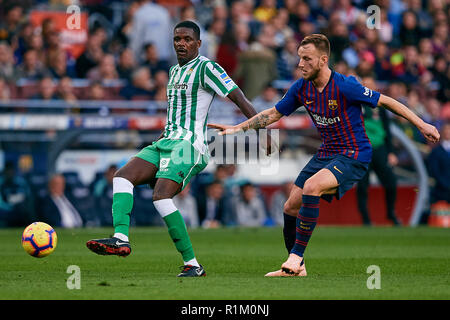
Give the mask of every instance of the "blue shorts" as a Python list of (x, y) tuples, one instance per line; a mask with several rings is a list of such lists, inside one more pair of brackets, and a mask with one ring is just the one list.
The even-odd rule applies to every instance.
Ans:
[(369, 163), (360, 162), (360, 161), (352, 159), (343, 155), (337, 155), (330, 157), (322, 158), (318, 158), (316, 154), (307, 164), (300, 173), (294, 184), (303, 189), (306, 180), (322, 169), (326, 168), (333, 173), (337, 180), (339, 185), (336, 194), (328, 194), (322, 195), (323, 199), (331, 203), (334, 195), (339, 200), (347, 191), (353, 187), (353, 185), (363, 178), (368, 171)]

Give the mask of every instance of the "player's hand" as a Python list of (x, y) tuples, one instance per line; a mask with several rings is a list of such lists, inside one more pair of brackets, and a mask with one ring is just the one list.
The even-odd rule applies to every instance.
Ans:
[(216, 129), (219, 135), (227, 135), (236, 133), (240, 131), (241, 131), (241, 129), (235, 126), (228, 125), (214, 124), (208, 124), (206, 125), (210, 128)]
[(431, 142), (435, 143), (439, 141), (440, 137), (440, 135), (438, 131), (434, 126), (424, 122), (422, 126), (419, 127), (420, 132), (424, 135), (425, 138)]

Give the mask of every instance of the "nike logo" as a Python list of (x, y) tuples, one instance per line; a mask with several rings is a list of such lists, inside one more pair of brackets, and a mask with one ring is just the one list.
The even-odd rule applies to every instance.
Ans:
[(182, 239), (173, 239), (174, 244), (175, 243), (181, 240)]
[(333, 168), (342, 174), (343, 174), (343, 172), (339, 170), (335, 165)]
[(309, 101), (308, 100), (304, 102), (308, 105), (314, 102), (313, 100)]
[(200, 268), (196, 268), (198, 269), (195, 269), (195, 271), (197, 274), (197, 275), (201, 276), (203, 272), (204, 271)]
[(126, 244), (130, 244), (128, 242), (124, 242), (116, 241), (115, 245), (116, 244), (118, 246)]

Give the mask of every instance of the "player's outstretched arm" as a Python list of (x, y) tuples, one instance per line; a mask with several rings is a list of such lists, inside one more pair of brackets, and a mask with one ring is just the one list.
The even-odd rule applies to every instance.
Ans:
[(409, 121), (418, 128), (425, 138), (432, 142), (436, 142), (439, 141), (440, 135), (438, 131), (434, 126), (429, 124), (425, 122), (415, 114), (407, 107), (403, 104), (392, 98), (381, 94), (378, 103), (378, 107), (383, 107), (400, 116), (404, 118)]
[(208, 127), (220, 130), (219, 131), (219, 135), (233, 134), (242, 131), (246, 131), (250, 129), (255, 129), (255, 130), (259, 129), (264, 128), (277, 121), (283, 116), (274, 106), (261, 112), (257, 114), (251, 118), (241, 123), (234, 126), (229, 125), (213, 124), (208, 124)]
[(240, 88), (237, 88), (230, 92), (227, 97), (237, 105), (241, 111), (246, 117), (250, 119), (252, 117), (257, 114), (257, 113), (250, 101), (246, 98), (244, 94)]

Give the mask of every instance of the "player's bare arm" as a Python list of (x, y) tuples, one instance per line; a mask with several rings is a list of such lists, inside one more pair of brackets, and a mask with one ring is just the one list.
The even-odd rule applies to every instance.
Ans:
[(396, 114), (404, 118), (409, 121), (418, 128), (425, 138), (434, 143), (439, 141), (440, 135), (438, 131), (434, 126), (429, 124), (425, 122), (416, 115), (407, 107), (403, 104), (392, 98), (385, 95), (381, 94), (378, 104), (379, 107), (383, 107)]
[(255, 130), (264, 128), (268, 126), (273, 123), (277, 122), (283, 115), (277, 111), (275, 107), (272, 107), (261, 112), (257, 114), (248, 120), (234, 126), (229, 125), (213, 124), (208, 124), (208, 127), (220, 130), (219, 131), (219, 135), (233, 134), (242, 131), (246, 131), (250, 129), (255, 129)]
[(237, 88), (231, 92), (228, 96), (229, 99), (236, 104), (244, 115), (248, 118), (250, 118), (256, 115), (257, 113), (250, 101), (246, 98), (244, 94), (240, 88)]

